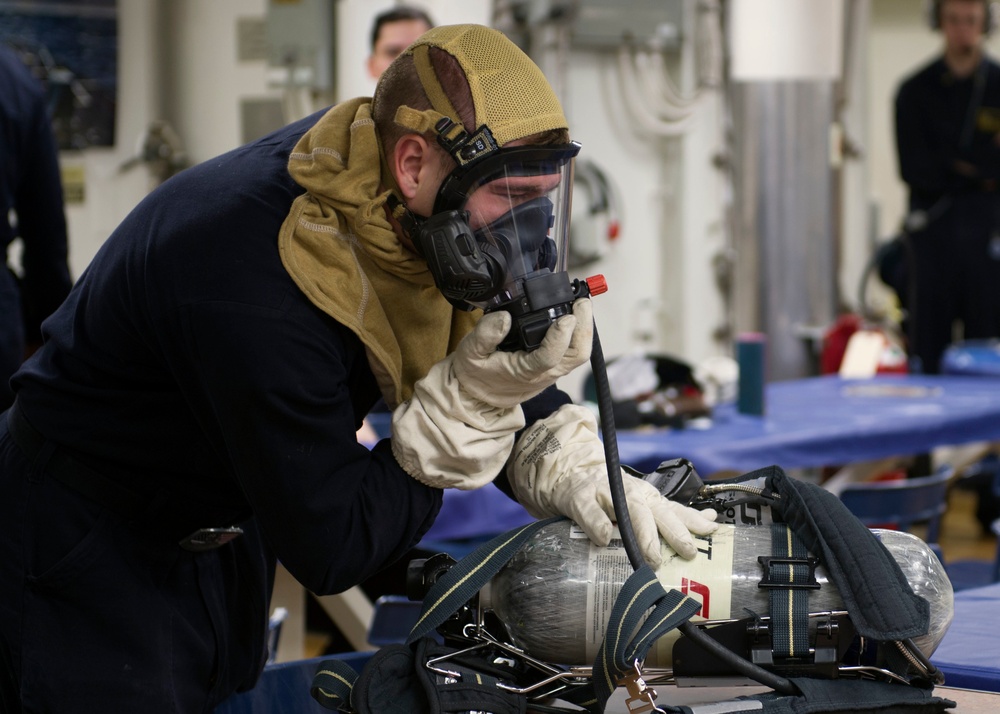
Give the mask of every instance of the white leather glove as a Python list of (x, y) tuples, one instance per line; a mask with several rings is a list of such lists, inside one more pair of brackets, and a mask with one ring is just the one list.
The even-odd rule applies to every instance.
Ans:
[[(603, 445), (598, 436), (596, 420), (590, 409), (575, 405), (565, 405), (553, 414), (529, 427), (517, 442), (508, 469), (508, 477), (517, 500), (536, 518), (563, 515), (575, 521), (597, 545), (607, 545), (610, 541), (614, 512)], [(623, 483), (634, 533), (645, 558), (654, 569), (661, 564), (660, 537), (682, 557), (689, 559), (696, 555), (696, 547), (692, 534), (707, 535), (717, 530), (715, 510), (700, 511), (666, 499), (648, 482), (623, 472)]]
[(515, 433), (525, 424), (520, 404), (555, 383), (557, 379), (589, 359), (592, 341), (593, 323), (589, 298), (574, 303), (574, 314), (560, 317), (548, 330), (539, 348), (531, 352), (500, 352), (496, 349), (511, 328), (511, 315), (504, 311), (486, 314), (454, 352), (433, 366), (426, 376), (415, 383), (413, 397), (395, 409), (392, 421), (392, 448), (394, 456), (405, 471), (421, 483), (438, 488), (476, 489), (490, 482), (501, 472), (513, 446)]
[(506, 311), (491, 312), (483, 316), (472, 333), (464, 339), (455, 354), (454, 370), (464, 390), (471, 396), (493, 406), (506, 407), (517, 405), (538, 394), (590, 358), (593, 336), (592, 304), (589, 298), (581, 298), (574, 302), (572, 314), (560, 317), (548, 329), (539, 347), (533, 351), (501, 352), (496, 349), (511, 328), (512, 316)]

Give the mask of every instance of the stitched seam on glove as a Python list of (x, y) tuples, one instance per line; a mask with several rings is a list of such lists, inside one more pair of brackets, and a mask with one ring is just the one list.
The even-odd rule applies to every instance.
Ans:
[[(509, 480), (514, 495), (530, 514), (538, 518), (566, 514), (552, 504), (545, 494), (540, 492), (540, 469), (560, 469), (558, 477), (544, 485), (551, 496), (555, 491), (555, 485), (574, 475), (561, 464), (572, 463), (577, 470), (604, 464), (603, 453), (592, 452), (593, 443), (601, 444), (596, 438), (597, 432), (596, 422), (590, 409), (578, 405), (566, 404), (549, 416), (534, 423), (523, 433), (515, 446), (508, 472)], [(559, 431), (565, 436), (574, 437), (581, 432), (590, 432), (594, 438), (593, 442), (588, 440), (578, 445), (576, 438), (569, 438), (565, 444), (561, 441)], [(582, 459), (576, 458), (577, 454), (584, 454)]]

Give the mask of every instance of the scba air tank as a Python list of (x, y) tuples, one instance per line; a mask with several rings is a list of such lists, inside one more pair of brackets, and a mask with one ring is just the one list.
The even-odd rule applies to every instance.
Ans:
[[(481, 605), (493, 610), (506, 627), (513, 643), (534, 657), (550, 662), (571, 665), (591, 665), (601, 644), (614, 600), (633, 570), (619, 539), (604, 547), (593, 545), (580, 528), (569, 521), (560, 521), (539, 529), (481, 593)], [(745, 619), (753, 613), (766, 617), (769, 610), (769, 590), (758, 587), (763, 572), (757, 557), (771, 554), (771, 526), (739, 527), (725, 523), (711, 536), (697, 539), (700, 548), (694, 560), (683, 560), (663, 543), (663, 564), (655, 574), (667, 590), (676, 589), (702, 603), (695, 620)], [(914, 592), (930, 601), (931, 620), (929, 633), (914, 642), (929, 657), (950, 623), (953, 610), (951, 585), (938, 558), (918, 537), (894, 531), (875, 531), (903, 571)], [(815, 572), (821, 588), (809, 591), (809, 612), (817, 613), (844, 609), (843, 601), (822, 565)], [(672, 646), (678, 635), (675, 631), (659, 639), (645, 661), (650, 666), (670, 667)]]

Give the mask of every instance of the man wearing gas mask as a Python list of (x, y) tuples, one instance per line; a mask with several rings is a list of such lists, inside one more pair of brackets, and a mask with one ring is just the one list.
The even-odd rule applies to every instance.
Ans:
[[(592, 335), (590, 300), (575, 297), (561, 266), (573, 155), (560, 105), (538, 68), (500, 33), (478, 25), (439, 27), (425, 34), (384, 73), (373, 100), (354, 99), (175, 176), (145, 199), (110, 237), (60, 310), (46, 324), (47, 342), (15, 377), (16, 402), (0, 424), (0, 692), (3, 711), (209, 711), (228, 694), (254, 685), (265, 658), (265, 629), (276, 558), (312, 593), (342, 592), (397, 559), (418, 542), (439, 512), (442, 488), (476, 489), (495, 479), (536, 515), (567, 514), (602, 544), (610, 539), (612, 506), (594, 418), (553, 387), (557, 379), (588, 360)], [(660, 560), (658, 532), (684, 557), (694, 554), (692, 535), (715, 529), (709, 517), (663, 499), (649, 483), (625, 477), (634, 527), (650, 561)], [(393, 411), (393, 436), (366, 450), (354, 437), (362, 418), (381, 396)], [(537, 309), (550, 293), (557, 303)]]

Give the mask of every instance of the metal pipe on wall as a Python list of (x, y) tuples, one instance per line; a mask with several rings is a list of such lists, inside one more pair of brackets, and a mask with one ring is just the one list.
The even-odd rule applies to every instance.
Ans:
[(814, 370), (814, 335), (832, 322), (836, 314), (835, 251), (833, 208), (833, 174), (829, 162), (829, 130), (833, 109), (833, 88), (830, 82), (781, 82), (738, 83), (730, 90), (735, 129), (733, 144), (734, 187), (737, 216), (734, 244), (738, 257), (734, 279), (736, 332), (761, 331), (767, 335), (767, 378), (771, 381), (805, 376)]
[(819, 335), (835, 318), (837, 310), (837, 262), (834, 170), (831, 165), (830, 137), (836, 111), (835, 83), (841, 72), (843, 2), (803, 3), (795, 0), (730, 0), (731, 79), (728, 93), (733, 123), (731, 146), (735, 214), (733, 246), (737, 257), (733, 283), (735, 332), (758, 331), (767, 334), (766, 378), (771, 381), (801, 377), (815, 372)]

